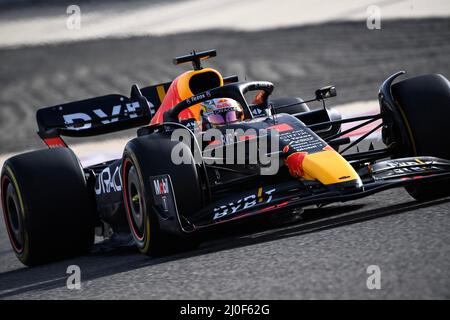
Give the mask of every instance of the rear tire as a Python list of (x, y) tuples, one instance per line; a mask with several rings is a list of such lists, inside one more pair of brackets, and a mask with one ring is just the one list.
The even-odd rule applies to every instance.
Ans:
[[(192, 159), (191, 164), (173, 165), (171, 158), (172, 148), (180, 143), (161, 137), (143, 136), (131, 140), (125, 148), (123, 158), (122, 175), (124, 198), (128, 223), (132, 234), (137, 246), (141, 253), (151, 256), (158, 256), (196, 248), (199, 243), (197, 238), (190, 236), (183, 237), (166, 232), (160, 228), (158, 214), (152, 206), (151, 176), (170, 175), (175, 195), (176, 203), (179, 213), (187, 217), (201, 208), (202, 200), (201, 190), (196, 166)], [(184, 152), (191, 154), (189, 148), (183, 144)]]
[[(450, 139), (448, 127), (450, 116), (450, 83), (443, 75), (431, 74), (407, 79), (394, 84), (392, 87), (392, 92), (400, 110), (407, 132), (411, 146), (407, 152), (403, 156), (432, 156), (450, 160)], [(450, 195), (449, 179), (444, 181), (421, 183), (406, 187), (406, 189), (412, 197), (420, 201), (432, 200)]]
[(25, 153), (8, 159), (4, 164), (1, 175), (1, 199), (5, 223), (14, 252), (21, 262), (27, 265), (34, 265), (41, 264), (54, 260), (76, 256), (85, 252), (92, 246), (94, 238), (95, 207), (93, 203), (93, 198), (89, 195), (84, 174), (79, 162), (74, 153), (69, 148), (56, 148)]

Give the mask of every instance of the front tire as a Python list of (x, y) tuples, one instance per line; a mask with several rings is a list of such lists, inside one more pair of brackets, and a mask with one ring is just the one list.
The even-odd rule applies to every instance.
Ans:
[[(450, 139), (448, 126), (450, 117), (450, 82), (444, 76), (435, 74), (430, 74), (404, 80), (394, 84), (392, 87), (392, 93), (399, 109), (410, 144), (409, 149), (401, 156), (432, 156), (450, 160)], [(443, 181), (421, 183), (406, 187), (409, 194), (417, 200), (424, 201), (440, 198), (450, 195), (450, 189), (449, 185), (450, 181), (445, 180)]]
[[(122, 167), (122, 178), (125, 208), (129, 226), (136, 244), (141, 253), (151, 256), (159, 256), (195, 248), (199, 243), (197, 238), (191, 237), (184, 237), (166, 232), (160, 227), (158, 215), (152, 204), (151, 181), (150, 177), (168, 174), (171, 179), (179, 214), (187, 216), (201, 209), (202, 199), (201, 190), (196, 166), (193, 159), (190, 164), (173, 165), (171, 158), (172, 148), (182, 143), (177, 142), (161, 137), (142, 136), (131, 140), (125, 148)], [(183, 143), (182, 147), (185, 153), (191, 154), (189, 148)]]

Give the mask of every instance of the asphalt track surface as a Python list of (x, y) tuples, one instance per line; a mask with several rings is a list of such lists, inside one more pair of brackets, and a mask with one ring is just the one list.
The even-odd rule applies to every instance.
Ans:
[[(3, 223), (0, 224), (0, 299), (7, 299), (109, 299), (224, 299), (399, 298), (450, 298), (450, 198), (421, 204), (413, 201), (403, 189), (379, 193), (368, 198), (318, 209), (307, 209), (303, 218), (285, 225), (276, 220), (258, 221), (248, 227), (240, 226), (207, 238), (198, 250), (162, 258), (148, 258), (131, 249), (97, 251), (82, 257), (33, 268), (26, 268), (16, 259), (10, 247)], [(204, 49), (215, 46), (219, 51), (219, 58), (210, 63), (227, 74), (235, 73), (253, 79), (272, 80), (277, 86), (277, 95), (294, 94), (307, 97), (315, 88), (332, 82), (338, 87), (339, 93), (336, 103), (375, 99), (379, 83), (388, 75), (399, 69), (406, 69), (412, 74), (439, 72), (449, 76), (450, 37), (450, 20), (446, 19), (396, 21), (386, 23), (381, 31), (367, 31), (364, 23), (352, 22), (293, 28), (284, 30), (246, 33), (220, 31), (150, 38), (133, 38), (125, 40), (108, 40), (0, 51), (0, 79), (0, 138), (1, 152), (12, 152), (41, 146), (35, 137), (34, 110), (40, 106), (113, 92), (127, 93), (132, 82), (143, 85), (168, 80), (180, 71), (169, 64), (172, 55), (181, 54), (194, 47)], [(66, 286), (66, 267), (73, 264), (80, 265), (82, 273), (82, 290), (69, 290)], [(368, 265), (378, 265), (381, 270), (381, 290), (367, 290)]]

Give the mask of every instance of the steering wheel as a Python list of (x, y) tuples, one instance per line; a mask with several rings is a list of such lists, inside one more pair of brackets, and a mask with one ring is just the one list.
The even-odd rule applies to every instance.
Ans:
[(250, 119), (254, 117), (248, 104), (244, 96), (247, 92), (259, 90), (263, 90), (262, 103), (263, 107), (267, 107), (268, 103), (268, 99), (274, 88), (274, 86), (271, 82), (263, 81), (253, 81), (251, 82), (242, 82), (229, 84), (206, 91), (186, 99), (180, 102), (172, 108), (164, 113), (164, 122), (178, 122), (178, 116), (181, 112), (194, 105), (205, 101), (217, 98), (230, 98), (236, 100), (243, 108), (245, 118)]

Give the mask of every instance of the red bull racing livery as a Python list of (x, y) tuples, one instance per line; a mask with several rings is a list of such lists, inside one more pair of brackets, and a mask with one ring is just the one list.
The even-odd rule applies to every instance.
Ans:
[[(404, 187), (418, 202), (450, 195), (450, 139), (444, 128), (450, 117), (450, 84), (444, 76), (434, 74), (398, 80), (405, 72), (397, 72), (384, 80), (379, 92), (380, 113), (342, 120), (337, 109), (327, 106), (326, 101), (337, 94), (334, 85), (318, 89), (312, 98), (304, 100), (297, 97), (271, 97), (275, 85), (266, 81), (239, 81), (237, 76), (223, 77), (219, 71), (202, 67), (201, 62), (216, 55), (215, 49), (174, 58), (175, 64), (191, 62), (194, 69), (181, 74), (171, 82), (140, 88), (133, 84), (130, 97), (114, 94), (42, 108), (37, 113), (38, 134), (49, 148), (17, 155), (5, 161), (1, 176), (1, 196), (4, 218), (11, 243), (16, 255), (24, 264), (34, 265), (83, 253), (92, 248), (95, 229), (103, 231), (103, 236), (122, 235), (146, 255), (159, 255), (195, 247), (205, 232), (223, 226), (235, 226), (232, 221), (254, 221), (247, 218), (299, 212), (304, 207), (358, 199), (389, 188)], [(120, 158), (84, 167), (64, 140), (63, 136), (78, 137), (93, 136), (137, 127), (137, 135), (127, 143)], [(381, 130), (382, 146), (375, 147), (367, 138), (377, 130)], [(349, 130), (340, 128), (344, 124), (355, 123)], [(363, 132), (355, 137), (352, 133), (356, 131)], [(361, 131), (366, 125), (371, 129)]]

